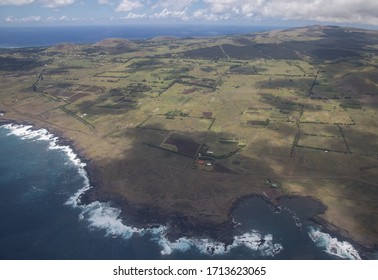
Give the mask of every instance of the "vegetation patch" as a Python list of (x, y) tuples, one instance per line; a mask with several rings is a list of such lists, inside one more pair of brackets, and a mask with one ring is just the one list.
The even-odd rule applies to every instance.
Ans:
[(47, 63), (47, 61), (41, 61), (37, 59), (16, 58), (14, 57), (1, 57), (0, 55), (0, 71), (28, 71), (36, 68), (41, 67)]
[(239, 143), (239, 139), (231, 138), (227, 138), (221, 137), (217, 139), (219, 140), (218, 141), (223, 144), (237, 144)]
[(178, 152), (192, 157), (196, 156), (197, 153), (200, 147), (200, 144), (194, 141), (193, 139), (179, 135), (180, 134), (171, 134), (170, 137), (165, 140), (164, 144), (167, 144), (176, 146)]
[(131, 64), (130, 64), (128, 68), (133, 70), (134, 72), (135, 70), (139, 71), (143, 70), (144, 71), (150, 71), (154, 70), (158, 67), (160, 67), (165, 64), (164, 63), (164, 62), (154, 59), (146, 59), (148, 60), (143, 60), (134, 62)]
[(213, 171), (214, 170), (216, 172), (221, 173), (225, 173), (229, 174), (234, 173), (232, 170), (226, 167), (221, 164), (217, 163), (215, 163)]
[(94, 75), (96, 77), (113, 78), (127, 78), (128, 76), (125, 72), (119, 71), (106, 71), (108, 72), (104, 72)]
[(265, 70), (262, 68), (258, 68), (258, 69), (254, 66), (247, 66), (233, 65), (232, 67), (231, 65), (229, 72), (231, 73), (247, 75), (255, 75), (259, 73), (261, 70), (261, 72)]
[(185, 117), (189, 116), (189, 113), (183, 112), (180, 110), (172, 110), (164, 114), (165, 115), (167, 119), (174, 119), (174, 118), (179, 116), (181, 117)]
[(170, 131), (207, 131), (211, 123), (212, 119), (204, 119), (188, 117), (180, 117), (168, 118), (164, 115), (153, 115), (148, 118), (144, 123), (139, 126), (140, 128), (157, 130)]
[(214, 47), (209, 47), (194, 49), (195, 50), (186, 51), (182, 53), (181, 54), (182, 57), (193, 59), (205, 59), (214, 60), (223, 59), (227, 59), (227, 57), (223, 52), (219, 46), (212, 46)]
[(176, 82), (184, 84), (184, 85), (195, 86), (212, 89), (214, 91), (217, 85), (217, 81), (213, 79), (208, 79), (204, 78), (200, 79), (194, 77), (190, 77), (190, 76), (188, 77), (183, 77), (177, 80)]
[(254, 125), (261, 126), (265, 126), (269, 125), (270, 120), (268, 119), (264, 120), (266, 121), (262, 120), (253, 120), (247, 121), (247, 124), (249, 125), (256, 126)]
[(340, 152), (342, 153), (347, 152), (347, 148), (341, 136), (333, 137), (317, 135), (301, 134), (298, 142), (297, 146), (310, 148), (322, 150), (330, 152)]
[(355, 51), (352, 50), (324, 48), (320, 48), (312, 51), (312, 55), (319, 59), (331, 60), (336, 59), (351, 57), (358, 57), (359, 55), (359, 53)]

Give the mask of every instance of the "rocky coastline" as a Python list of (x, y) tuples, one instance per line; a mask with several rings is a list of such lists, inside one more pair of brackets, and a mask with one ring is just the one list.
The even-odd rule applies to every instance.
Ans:
[(130, 203), (127, 199), (111, 193), (107, 193), (100, 190), (99, 185), (106, 184), (103, 180), (94, 161), (86, 155), (85, 150), (81, 148), (72, 140), (65, 136), (63, 132), (48, 124), (40, 124), (37, 122), (29, 120), (25, 120), (5, 119), (4, 114), (0, 120), (0, 125), (8, 124), (25, 125), (33, 126), (34, 130), (43, 129), (47, 129), (50, 133), (59, 138), (57, 144), (71, 147), (80, 159), (80, 160), (86, 164), (85, 169), (92, 188), (85, 192), (79, 199), (81, 204), (88, 204), (95, 201), (105, 202), (109, 202), (122, 210), (121, 215), (125, 224), (139, 228), (156, 228), (162, 225), (166, 225), (168, 230), (166, 236), (170, 241), (174, 241), (182, 237), (197, 238), (209, 238), (215, 241), (224, 243), (226, 247), (233, 242), (235, 225), (232, 218), (232, 213), (238, 206), (242, 202), (254, 197), (258, 197), (273, 205), (275, 208), (280, 207), (279, 201), (284, 198), (290, 198), (297, 197), (316, 201), (325, 211), (315, 211), (313, 215), (305, 218), (320, 226), (327, 232), (335, 236), (346, 240), (352, 244), (361, 252), (363, 259), (366, 254), (378, 251), (378, 245), (369, 246), (355, 241), (350, 233), (336, 226), (319, 216), (327, 210), (327, 206), (317, 199), (313, 197), (303, 196), (299, 194), (291, 195), (282, 195), (274, 198), (274, 202), (265, 195), (253, 193), (241, 196), (235, 199), (228, 210), (228, 219), (222, 223), (212, 223), (205, 219), (201, 220), (193, 216), (184, 215), (178, 211), (162, 209), (152, 206), (146, 203)]

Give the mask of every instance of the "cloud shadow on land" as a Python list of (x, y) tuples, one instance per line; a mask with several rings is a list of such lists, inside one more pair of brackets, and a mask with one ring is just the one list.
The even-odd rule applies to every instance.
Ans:
[[(135, 225), (139, 227), (152, 226), (160, 224), (169, 225), (169, 234), (174, 238), (185, 236), (211, 237), (228, 243), (232, 241), (232, 235), (233, 225), (231, 221), (230, 212), (238, 198), (251, 194), (263, 195), (261, 190), (265, 187), (264, 178), (269, 175), (276, 176), (274, 172), (267, 163), (260, 162), (260, 169), (263, 174), (259, 174), (255, 180), (244, 174), (212, 172), (193, 169), (194, 158), (157, 148), (168, 134), (162, 126), (161, 130), (136, 128), (129, 129), (111, 137), (127, 137), (134, 144), (116, 159), (104, 158), (89, 162), (89, 172), (91, 181), (96, 186), (85, 194), (82, 201), (88, 203), (95, 200), (106, 201), (110, 200), (122, 208), (125, 223)], [(200, 133), (179, 133), (187, 138), (196, 141), (205, 135)], [(224, 136), (224, 134), (211, 133), (214, 138)], [(244, 157), (239, 155), (237, 160), (245, 161)]]
[[(147, 145), (159, 146), (168, 134), (162, 126), (160, 130), (132, 128), (111, 137), (126, 137), (132, 141), (132, 146), (116, 159), (106, 158), (94, 160), (89, 163), (89, 172), (91, 180), (95, 187), (83, 195), (82, 203), (89, 203), (96, 200), (105, 201), (111, 201), (121, 208), (124, 222), (129, 225), (140, 227), (152, 227), (160, 225), (168, 225), (168, 237), (173, 240), (183, 236), (205, 238), (212, 238), (228, 244), (232, 243), (234, 228), (231, 215), (234, 208), (238, 206), (238, 202), (243, 198), (256, 195), (263, 198), (263, 192), (271, 190), (266, 184), (266, 178), (279, 178), (283, 175), (276, 170), (287, 170), (290, 149), (272, 146), (264, 140), (258, 141), (254, 144), (260, 147), (256, 157), (250, 157), (238, 153), (234, 171), (230, 173), (203, 171), (193, 168), (193, 158), (185, 156)], [(203, 138), (205, 134), (197, 133), (187, 133), (181, 132), (186, 138), (197, 139)], [(235, 158), (231, 157), (228, 163), (218, 162), (228, 168), (232, 168)], [(210, 133), (216, 138), (225, 136), (224, 134)], [(266, 145), (266, 155), (262, 151)], [(240, 172), (241, 167), (246, 172)]]

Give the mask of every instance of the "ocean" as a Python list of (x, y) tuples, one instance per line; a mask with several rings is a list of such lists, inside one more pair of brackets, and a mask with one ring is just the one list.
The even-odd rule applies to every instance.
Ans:
[(9, 27), (0, 27), (0, 48), (36, 47), (41, 46), (49, 46), (61, 43), (94, 43), (107, 38), (123, 38), (135, 40), (152, 38), (156, 36), (173, 36), (182, 37), (205, 36), (217, 36), (231, 34), (239, 34), (266, 31), (276, 29), (281, 29), (284, 27), (270, 26), (254, 26), (250, 25), (238, 26), (207, 25), (203, 26), (197, 25), (168, 25), (159, 24), (155, 25), (100, 26), (39, 26), (27, 27), (23, 26)]
[(80, 204), (80, 195), (91, 187), (85, 169), (85, 165), (69, 146), (60, 145), (57, 137), (43, 129), (36, 130), (31, 126), (7, 124), (0, 127), (0, 259), (88, 259), (259, 259), (360, 259), (362, 255), (349, 243), (325, 232), (318, 226), (305, 219), (301, 219), (294, 210), (284, 208), (278, 214), (273, 207), (262, 199), (255, 197), (242, 201), (232, 213), (235, 224), (233, 243), (226, 248), (223, 244), (212, 240), (183, 237), (175, 241), (169, 241), (165, 236), (167, 225), (152, 229), (136, 228), (121, 222), (119, 209), (110, 203), (94, 202), (88, 205)]

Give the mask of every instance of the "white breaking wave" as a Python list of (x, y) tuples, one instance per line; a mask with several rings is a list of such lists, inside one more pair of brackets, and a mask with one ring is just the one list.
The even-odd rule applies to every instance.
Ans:
[(0, 126), (10, 130), (9, 135), (14, 135), (18, 136), (22, 139), (29, 139), (35, 141), (48, 141), (50, 150), (60, 150), (64, 152), (72, 164), (77, 167), (78, 172), (84, 181), (83, 187), (70, 197), (64, 204), (81, 210), (78, 220), (88, 222), (90, 229), (100, 229), (105, 231), (107, 237), (120, 237), (125, 239), (129, 239), (134, 235), (141, 236), (147, 234), (152, 235), (152, 241), (155, 241), (161, 248), (161, 255), (170, 255), (175, 251), (184, 252), (190, 249), (196, 249), (203, 254), (212, 255), (221, 255), (226, 254), (236, 247), (243, 246), (263, 256), (267, 256), (272, 257), (280, 253), (284, 249), (281, 244), (273, 242), (273, 237), (270, 233), (265, 235), (256, 231), (252, 231), (239, 236), (235, 236), (232, 244), (227, 246), (223, 243), (208, 239), (182, 237), (172, 242), (166, 237), (168, 229), (166, 226), (162, 226), (154, 228), (138, 228), (126, 225), (122, 222), (120, 209), (112, 206), (111, 204), (97, 201), (91, 203), (87, 205), (80, 205), (80, 197), (91, 188), (89, 180), (85, 168), (86, 164), (75, 154), (71, 147), (57, 144), (59, 139), (45, 129), (33, 129), (33, 126), (27, 125), (21, 125), (9, 124)]
[(345, 241), (340, 241), (336, 238), (331, 237), (329, 234), (322, 232), (318, 229), (311, 227), (309, 233), (311, 240), (319, 247), (323, 248), (326, 253), (337, 256), (343, 259), (349, 259), (360, 260), (361, 258), (357, 250), (349, 243)]
[(121, 221), (121, 209), (111, 206), (111, 203), (105, 203), (96, 201), (86, 205), (80, 205), (77, 203), (71, 203), (77, 200), (81, 193), (85, 192), (84, 188), (70, 198), (67, 204), (69, 204), (76, 208), (80, 208), (82, 211), (79, 215), (79, 219), (87, 221), (91, 229), (100, 229), (105, 231), (107, 237), (120, 237), (126, 239), (130, 239), (133, 235), (138, 236), (149, 234), (152, 236), (151, 240), (156, 242), (161, 248), (161, 255), (169, 255), (176, 251), (184, 252), (190, 249), (195, 249), (203, 254), (210, 255), (221, 255), (229, 253), (233, 249), (240, 246), (244, 246), (249, 249), (258, 253), (262, 256), (272, 257), (280, 253), (283, 249), (282, 244), (274, 243), (272, 234), (264, 235), (255, 231), (250, 232), (239, 236), (235, 236), (232, 244), (226, 247), (224, 243), (215, 241), (210, 239), (205, 239), (182, 237), (174, 241), (170, 241), (167, 237), (168, 228), (162, 225), (155, 228), (138, 228), (126, 225)]
[(81, 189), (66, 202), (67, 205), (71, 205), (76, 207), (79, 201), (79, 197), (86, 191), (90, 188), (90, 183), (87, 174), (85, 170), (86, 163), (82, 162), (78, 156), (74, 152), (71, 147), (64, 145), (58, 145), (59, 138), (55, 136), (51, 133), (45, 129), (33, 129), (33, 126), (29, 125), (6, 124), (0, 127), (10, 130), (10, 132), (6, 135), (14, 135), (19, 137), (24, 140), (43, 141), (47, 141), (49, 144), (49, 150), (60, 150), (64, 152), (67, 156), (70, 162), (76, 167), (78, 172), (84, 181), (84, 187)]
[(242, 245), (254, 251), (258, 251), (262, 256), (267, 256), (272, 257), (276, 255), (282, 251), (283, 247), (281, 244), (273, 242), (273, 234), (262, 235), (256, 231), (251, 231), (253, 232), (246, 233), (240, 236), (236, 236), (234, 240), (233, 247), (242, 246)]
[(81, 214), (89, 223), (90, 228), (95, 229), (100, 229), (105, 230), (107, 236), (117, 237), (119, 236), (127, 239), (131, 238), (133, 234), (142, 234), (143, 230), (133, 227), (128, 226), (122, 223), (122, 221), (119, 217), (121, 213), (120, 209), (113, 207), (108, 203), (103, 203), (96, 201), (84, 206), (81, 206), (82, 212)]
[(166, 227), (161, 227), (155, 230), (155, 239), (162, 248), (161, 253), (163, 255), (168, 255), (175, 251), (179, 251), (184, 252), (192, 248), (196, 249), (203, 254), (212, 255), (223, 255), (228, 253), (233, 249), (240, 246), (243, 246), (253, 251), (257, 252), (262, 256), (268, 256), (272, 257), (283, 251), (283, 246), (277, 243), (273, 243), (273, 237), (271, 234), (263, 235), (256, 231), (252, 231), (239, 236), (235, 236), (232, 244), (227, 246), (224, 243), (205, 238), (203, 239), (182, 237), (173, 242), (169, 241), (166, 237)]
[(6, 135), (14, 135), (18, 136), (22, 139), (45, 140), (50, 141), (54, 136), (44, 129), (33, 130), (33, 126), (29, 125), (6, 124), (6, 125), (1, 126), (4, 128), (10, 130), (10, 132)]
[(0, 126), (11, 131), (6, 135), (14, 135), (19, 137), (24, 140), (30, 139), (36, 141), (45, 141), (49, 142), (49, 149), (54, 150), (61, 150), (65, 152), (71, 162), (78, 167), (83, 168), (87, 165), (81, 161), (69, 146), (58, 145), (59, 138), (55, 136), (49, 132), (45, 129), (33, 129), (33, 126), (29, 125), (6, 124), (6, 125)]

